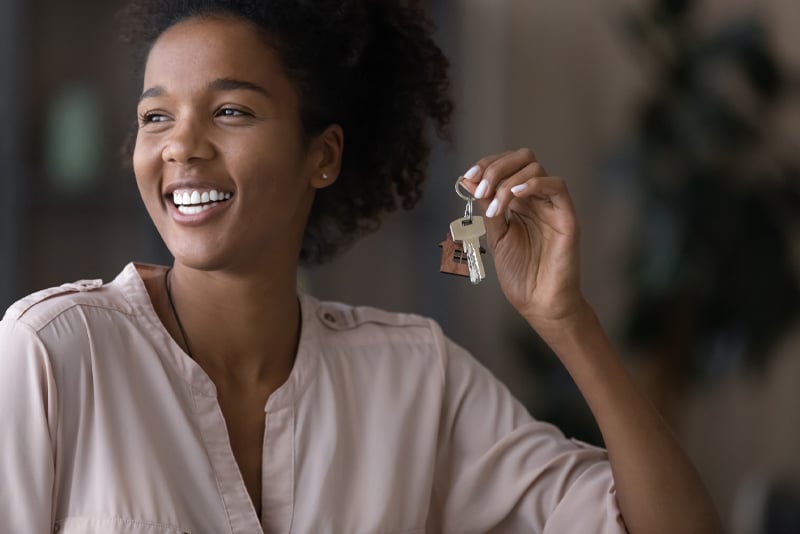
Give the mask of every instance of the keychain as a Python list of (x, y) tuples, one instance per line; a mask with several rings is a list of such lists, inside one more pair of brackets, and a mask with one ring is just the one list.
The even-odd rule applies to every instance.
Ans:
[(460, 177), (455, 184), (455, 190), (459, 197), (466, 201), (466, 209), (463, 217), (453, 221), (450, 226), (450, 232), (445, 240), (438, 245), (442, 248), (442, 256), (440, 266), (440, 272), (469, 277), (472, 284), (477, 284), (485, 278), (485, 272), (481, 256), (485, 251), (480, 245), (480, 238), (486, 234), (484, 222), (482, 217), (473, 215), (473, 197), (462, 184), (464, 177)]

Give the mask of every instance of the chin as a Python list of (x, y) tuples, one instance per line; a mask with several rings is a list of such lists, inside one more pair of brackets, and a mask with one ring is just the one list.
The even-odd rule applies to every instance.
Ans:
[(167, 247), (176, 262), (192, 269), (203, 271), (215, 271), (224, 270), (232, 267), (231, 256), (230, 252), (219, 248), (212, 251), (203, 249), (205, 247), (193, 246), (189, 243), (181, 243), (177, 245), (166, 242)]

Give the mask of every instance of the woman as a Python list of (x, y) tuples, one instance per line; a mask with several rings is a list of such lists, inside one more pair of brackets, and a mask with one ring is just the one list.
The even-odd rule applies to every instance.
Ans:
[(719, 532), (718, 520), (698, 476), (653, 408), (641, 397), (615, 354), (579, 287), (577, 223), (564, 181), (550, 176), (527, 149), (483, 158), (465, 174), (467, 186), (481, 201), (498, 278), (507, 298), (561, 358), (593, 409), (609, 452), (567, 440), (554, 427), (533, 420), (502, 386), (427, 319), (318, 301), (295, 290), (298, 263), (323, 261), (356, 236), (375, 227), (380, 214), (399, 202), (410, 208), (418, 198), (428, 149), (423, 132), (428, 119), (444, 130), (450, 115), (445, 62), (421, 13), (390, 1), (151, 1), (132, 4), (126, 13), (132, 39), (146, 51), (133, 166), (144, 204), (175, 259), (172, 268), (131, 264), (109, 285), (87, 280), (34, 294), (11, 307), (0, 325), (0, 455), (4, 477), (0, 502), (3, 532), (68, 533), (435, 532)]

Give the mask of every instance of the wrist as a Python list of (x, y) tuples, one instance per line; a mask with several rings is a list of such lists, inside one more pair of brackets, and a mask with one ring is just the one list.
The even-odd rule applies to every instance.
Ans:
[(583, 337), (599, 327), (599, 322), (593, 308), (582, 296), (568, 311), (549, 316), (545, 316), (535, 313), (527, 313), (522, 315), (529, 324), (550, 347), (558, 353), (560, 347), (565, 347), (577, 345)]

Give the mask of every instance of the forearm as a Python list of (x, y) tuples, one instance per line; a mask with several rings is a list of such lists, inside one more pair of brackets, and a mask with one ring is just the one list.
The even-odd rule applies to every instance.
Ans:
[(604, 438), (616, 484), (617, 498), (630, 534), (679, 533), (708, 534), (722, 532), (721, 522), (698, 474), (664, 421), (652, 405), (637, 389), (631, 377), (616, 354), (591, 308), (587, 304), (576, 318), (548, 326), (529, 320), (560, 358), (580, 389), (595, 417)]

